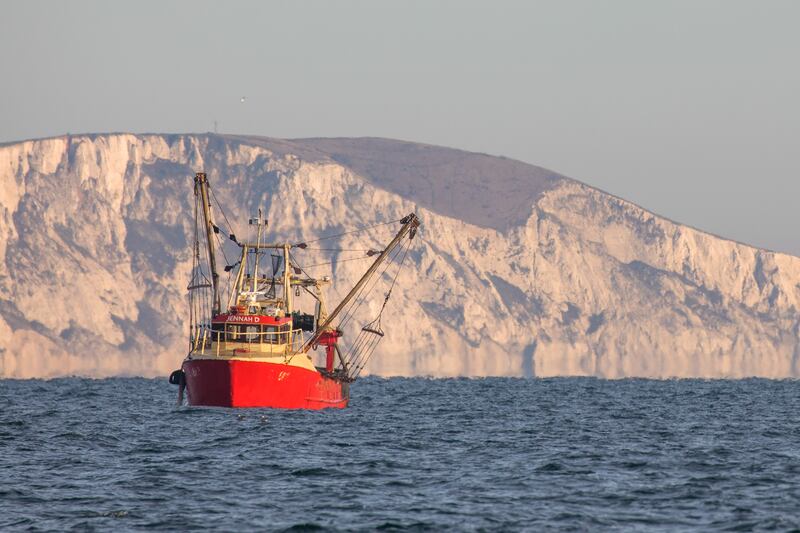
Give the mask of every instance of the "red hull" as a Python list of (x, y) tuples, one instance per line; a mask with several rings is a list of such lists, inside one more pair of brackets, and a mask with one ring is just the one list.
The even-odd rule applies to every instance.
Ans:
[(246, 407), (263, 407), (297, 409), (345, 408), (349, 400), (349, 384), (334, 380), (318, 372), (295, 366), (255, 361), (194, 359), (184, 361), (182, 367), (185, 377), (189, 405), (199, 406)]

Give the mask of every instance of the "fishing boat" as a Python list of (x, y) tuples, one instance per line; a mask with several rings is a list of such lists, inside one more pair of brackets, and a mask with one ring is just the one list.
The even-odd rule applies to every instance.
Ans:
[[(310, 249), (308, 242), (262, 242), (268, 225), (261, 211), (247, 222), (255, 238), (240, 241), (230, 226), (226, 229), (215, 221), (211, 201), (213, 197), (225, 221), (227, 217), (210, 189), (207, 174), (198, 171), (194, 178), (194, 232), (192, 273), (189, 285), (189, 351), (180, 368), (170, 375), (170, 382), (179, 386), (178, 403), (183, 404), (184, 392), (190, 406), (259, 407), (298, 409), (344, 408), (348, 405), (350, 386), (358, 377), (384, 335), (381, 325), (381, 317), (420, 222), (414, 212), (396, 221), (379, 223), (372, 227), (397, 223), (400, 228), (382, 250), (367, 249), (364, 258), (373, 262), (330, 314), (324, 296), (331, 283), (329, 276), (310, 276), (294, 254)], [(352, 343), (342, 347), (345, 326), (380, 280), (391, 280), (378, 314), (358, 329)], [(224, 245), (238, 247), (238, 260), (223, 268), (228, 277), (226, 306), (222, 306), (223, 286), (217, 268), (217, 249)], [(300, 308), (300, 295), (313, 302), (313, 313)], [(321, 348), (324, 352), (324, 365), (316, 366), (314, 352)], [(391, 264), (397, 268), (396, 274), (387, 270)]]

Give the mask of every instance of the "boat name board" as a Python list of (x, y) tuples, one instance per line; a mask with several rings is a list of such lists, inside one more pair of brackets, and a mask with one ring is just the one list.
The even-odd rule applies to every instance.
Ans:
[(217, 323), (221, 322), (230, 323), (253, 324), (274, 324), (278, 325), (287, 323), (291, 321), (290, 317), (279, 318), (270, 316), (256, 315), (221, 315), (214, 318), (213, 322)]
[(230, 322), (255, 323), (261, 323), (261, 317), (256, 315), (234, 315), (227, 317), (226, 322)]

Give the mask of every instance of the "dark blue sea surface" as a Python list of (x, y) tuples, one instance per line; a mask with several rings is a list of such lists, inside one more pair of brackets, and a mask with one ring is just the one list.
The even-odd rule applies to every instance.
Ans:
[(176, 389), (165, 379), (70, 379), (0, 382), (0, 530), (307, 530), (702, 530), (791, 530), (800, 527), (800, 381), (529, 379), (364, 379), (354, 384), (349, 409), (312, 412), (259, 409), (240, 410), (175, 407)]

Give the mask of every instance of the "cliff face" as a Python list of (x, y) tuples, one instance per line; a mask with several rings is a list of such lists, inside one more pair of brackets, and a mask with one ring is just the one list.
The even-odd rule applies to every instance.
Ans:
[[(108, 135), (36, 140), (0, 146), (0, 377), (163, 375), (178, 366), (186, 351), (186, 287), (191, 260), (193, 173), (205, 169), (229, 219), (242, 220), (262, 206), (266, 211), (272, 234), (291, 241), (308, 240), (399, 217), (415, 209), (424, 222), (383, 320), (387, 335), (367, 369), (381, 375), (627, 376), (784, 377), (800, 375), (800, 260), (714, 237), (659, 217), (625, 201), (539, 168), (506, 159), (417, 144), (377, 139), (309, 139), (296, 141), (213, 135)], [(335, 302), (367, 266), (363, 261), (343, 261), (312, 273), (333, 275)], [(350, 234), (325, 243), (340, 249), (374, 247), (390, 234), (372, 233), (365, 242)], [(380, 294), (366, 311), (378, 312)]]

